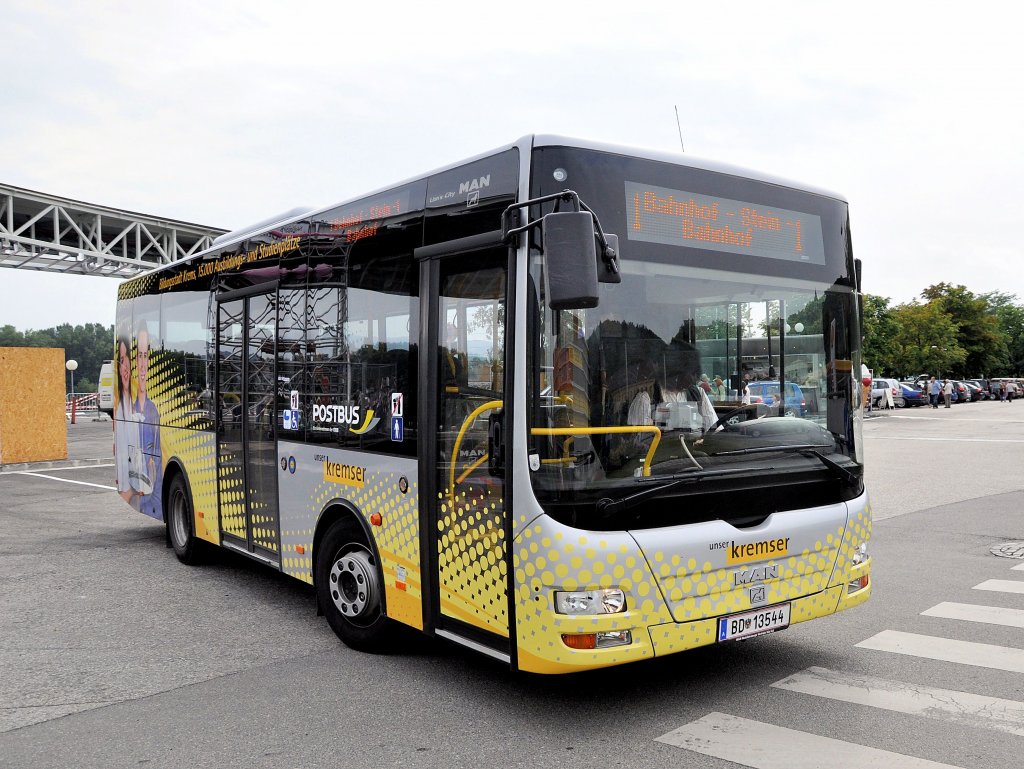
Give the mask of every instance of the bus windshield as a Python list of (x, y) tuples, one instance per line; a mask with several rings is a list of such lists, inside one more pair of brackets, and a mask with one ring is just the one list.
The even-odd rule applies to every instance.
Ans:
[[(751, 181), (746, 188), (731, 177), (728, 191), (714, 185), (713, 175), (672, 181), (663, 168), (657, 185), (629, 181), (652, 171), (631, 158), (612, 201), (598, 190), (617, 186), (608, 180), (609, 160), (601, 184), (590, 187), (584, 171), (579, 195), (599, 216), (606, 230), (620, 234), (621, 284), (601, 284), (599, 307), (583, 310), (552, 311), (544, 305), (544, 256), (536, 251), (531, 262), (537, 343), (531, 380), (530, 457), (533, 484), (539, 500), (575, 503), (622, 496), (669, 479), (691, 475), (762, 477), (766, 483), (786, 472), (860, 475), (858, 391), (851, 376), (859, 353), (856, 301), (845, 229), (844, 204), (808, 193), (778, 199), (777, 191)], [(567, 151), (553, 160), (563, 176), (588, 167)], [(747, 223), (760, 216), (775, 239), (764, 239)], [(693, 227), (707, 227), (701, 243)], [(800, 257), (789, 256), (797, 243)]]

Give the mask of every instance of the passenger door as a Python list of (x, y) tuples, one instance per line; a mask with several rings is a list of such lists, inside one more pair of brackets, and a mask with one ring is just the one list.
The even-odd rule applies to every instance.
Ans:
[(217, 349), (218, 373), (217, 377), (218, 493), (222, 541), (225, 546), (243, 551), (269, 563), (279, 564), (279, 531), (276, 464), (276, 344), (277, 310), (276, 292), (256, 287), (227, 293), (218, 297)]
[(423, 485), (427, 492), (425, 562), (431, 581), (432, 622), (438, 634), (459, 639), (506, 660), (509, 653), (509, 573), (506, 549), (510, 541), (506, 507), (506, 478), (494, 461), (507, 450), (502, 420), (505, 413), (506, 331), (509, 253), (505, 246), (463, 254), (445, 255), (421, 263), (421, 297), (425, 299), (426, 352), (421, 363), (421, 414), (429, 415), (421, 446), (425, 456)]

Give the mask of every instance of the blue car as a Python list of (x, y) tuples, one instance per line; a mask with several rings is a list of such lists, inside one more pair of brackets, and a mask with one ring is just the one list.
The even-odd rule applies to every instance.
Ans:
[[(805, 413), (806, 407), (806, 402), (803, 392), (795, 382), (786, 382), (785, 407), (785, 415), (802, 417)], [(770, 408), (777, 405), (779, 400), (779, 381), (757, 381), (748, 383), (748, 389), (751, 396), (758, 396)]]

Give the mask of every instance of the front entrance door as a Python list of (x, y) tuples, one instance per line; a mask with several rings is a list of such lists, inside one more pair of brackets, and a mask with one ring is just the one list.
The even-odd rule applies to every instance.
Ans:
[(218, 304), (218, 422), (218, 491), (221, 533), (225, 544), (275, 563), (279, 561), (279, 533), (276, 462), (276, 293), (253, 293)]
[(432, 290), (423, 294), (431, 297), (429, 339), (437, 341), (434, 350), (433, 403), (434, 445), (432, 466), (435, 509), (431, 511), (429, 528), (436, 540), (429, 544), (435, 555), (434, 604), (437, 608), (437, 626), (500, 650), (508, 650), (509, 621), (505, 481), (493, 460), (495, 442), (500, 453), (505, 445), (500, 423), (504, 408), (508, 250), (500, 248), (440, 259), (423, 266)]

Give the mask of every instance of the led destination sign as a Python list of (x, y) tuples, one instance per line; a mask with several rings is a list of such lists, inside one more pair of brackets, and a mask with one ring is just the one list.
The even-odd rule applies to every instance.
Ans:
[(625, 181), (628, 239), (633, 240), (818, 264), (825, 264), (821, 219), (815, 215), (747, 202)]

